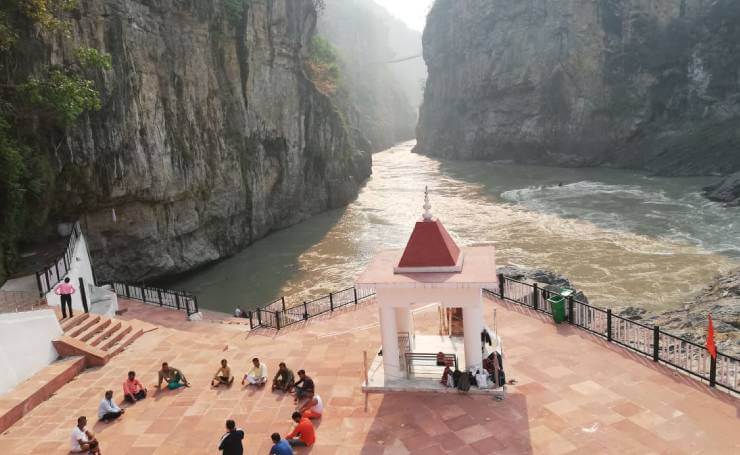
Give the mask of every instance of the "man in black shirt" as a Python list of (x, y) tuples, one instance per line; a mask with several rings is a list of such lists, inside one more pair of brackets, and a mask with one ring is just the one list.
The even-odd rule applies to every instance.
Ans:
[(310, 399), (313, 397), (314, 391), (315, 386), (313, 381), (310, 377), (306, 375), (305, 370), (302, 369), (297, 372), (300, 379), (299, 381), (295, 383), (294, 389), (295, 393), (295, 403), (304, 398), (308, 398)]
[(243, 455), (243, 450), (242, 441), (244, 437), (244, 433), (242, 429), (237, 429), (234, 420), (229, 419), (226, 422), (227, 433), (222, 436), (219, 448), (223, 453), (223, 455)]

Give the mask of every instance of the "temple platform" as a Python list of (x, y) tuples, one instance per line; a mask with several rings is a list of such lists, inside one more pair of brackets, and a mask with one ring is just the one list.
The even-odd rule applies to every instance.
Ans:
[[(227, 419), (232, 418), (245, 430), (245, 453), (269, 453), (271, 432), (285, 433), (291, 429), (290, 415), (295, 408), (292, 397), (264, 389), (243, 388), (236, 383), (230, 388), (211, 388), (209, 384), (221, 358), (227, 358), (237, 379), (248, 370), (251, 357), (260, 356), (273, 374), (281, 360), (294, 370), (304, 368), (313, 379), (326, 407), (323, 418), (317, 422), (317, 443), (310, 449), (297, 449), (296, 454), (501, 454), (505, 455), (538, 454), (732, 454), (740, 449), (740, 402), (733, 397), (572, 326), (552, 324), (551, 319), (515, 305), (486, 300), (486, 320), (491, 321), (496, 307), (499, 333), (504, 342), (504, 363), (507, 379), (514, 379), (502, 401), (481, 395), (453, 393), (363, 393), (363, 350), (374, 354), (380, 345), (377, 307), (371, 303), (289, 327), (277, 333), (266, 329), (249, 333), (245, 327), (221, 321), (187, 322), (182, 313), (180, 322), (171, 320), (173, 312), (131, 304), (125, 317), (143, 319), (159, 327), (142, 335), (135, 343), (101, 367), (86, 369), (0, 435), (0, 453), (68, 454), (70, 434), (78, 416), (87, 415), (106, 455), (134, 455), (215, 454)], [(184, 371), (193, 387), (164, 392), (127, 407), (125, 416), (111, 424), (95, 423), (97, 407), (106, 389), (113, 389), (115, 400), (121, 400), (121, 382), (131, 368), (152, 393), (159, 364), (165, 360)], [(416, 330), (434, 334), (439, 323), (436, 313), (414, 315)]]

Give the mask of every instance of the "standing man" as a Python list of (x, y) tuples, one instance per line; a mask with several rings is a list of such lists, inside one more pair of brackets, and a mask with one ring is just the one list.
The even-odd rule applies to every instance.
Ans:
[(66, 313), (66, 309), (65, 305), (67, 305), (69, 309), (69, 318), (73, 317), (72, 306), (72, 294), (74, 294), (76, 290), (70, 283), (70, 277), (65, 277), (63, 282), (58, 285), (54, 290), (55, 294), (60, 296), (61, 304), (62, 315), (62, 319), (67, 317)]
[(112, 401), (113, 394), (112, 390), (105, 391), (105, 397), (100, 403), (98, 411), (98, 415), (100, 420), (106, 423), (116, 419), (122, 415), (125, 411)]
[(242, 441), (244, 438), (244, 433), (242, 429), (237, 429), (234, 420), (229, 419), (226, 422), (227, 433), (222, 436), (218, 450), (223, 451), (223, 455), (243, 455), (243, 448)]
[(77, 425), (73, 430), (71, 436), (71, 453), (84, 453), (100, 455), (100, 450), (98, 442), (92, 433), (86, 430), (87, 420), (85, 416), (80, 416), (77, 421)]

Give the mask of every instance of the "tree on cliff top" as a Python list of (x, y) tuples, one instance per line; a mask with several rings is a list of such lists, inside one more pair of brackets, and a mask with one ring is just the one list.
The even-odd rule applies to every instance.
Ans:
[(14, 259), (17, 239), (25, 231), (32, 228), (44, 218), (33, 215), (43, 213), (44, 201), (54, 179), (50, 161), (50, 146), (41, 139), (70, 126), (85, 112), (99, 109), (101, 104), (100, 96), (93, 81), (87, 77), (96, 71), (111, 69), (111, 57), (94, 49), (81, 48), (76, 51), (74, 59), (62, 65), (32, 65), (32, 69), (23, 72), (21, 62), (27, 64), (28, 49), (37, 32), (68, 34), (70, 23), (63, 18), (78, 5), (76, 0), (8, 0), (0, 3), (0, 69), (4, 75), (0, 87), (0, 249), (7, 265)]

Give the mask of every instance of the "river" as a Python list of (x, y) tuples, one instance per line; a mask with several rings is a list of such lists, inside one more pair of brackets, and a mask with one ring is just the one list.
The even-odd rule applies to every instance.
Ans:
[(700, 188), (714, 180), (710, 178), (659, 178), (632, 171), (608, 169), (569, 169), (482, 162), (443, 161), (411, 153), (412, 141), (373, 155), (373, 173), (355, 201), (345, 208), (324, 213), (292, 227), (271, 234), (236, 255), (167, 285), (196, 293), (203, 308), (231, 312), (237, 305), (248, 310), (282, 295), (301, 300), (351, 286), (354, 278), (379, 249), (402, 248), (422, 210), (424, 186), (429, 185), (432, 210), (460, 245), (495, 244), (498, 265), (509, 264), (546, 268), (565, 275), (598, 306), (639, 305), (653, 310), (679, 306), (717, 274), (740, 264), (740, 208), (726, 208), (702, 198)]

